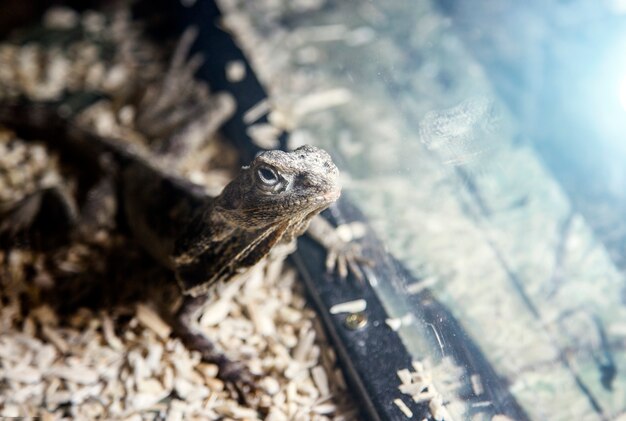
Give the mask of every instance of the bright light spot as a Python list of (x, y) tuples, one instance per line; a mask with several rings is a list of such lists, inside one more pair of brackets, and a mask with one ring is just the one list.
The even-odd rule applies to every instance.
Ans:
[(623, 109), (626, 110), (626, 76), (624, 76), (621, 80), (619, 84), (619, 98)]
[(626, 14), (626, 0), (610, 0), (608, 4), (611, 11), (617, 14)]

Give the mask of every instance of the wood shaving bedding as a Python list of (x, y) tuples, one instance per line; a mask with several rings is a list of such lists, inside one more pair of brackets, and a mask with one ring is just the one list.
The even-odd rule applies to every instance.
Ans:
[[(183, 417), (261, 419), (267, 415), (271, 419), (355, 419), (357, 415), (332, 351), (319, 331), (314, 312), (306, 306), (295, 271), (287, 266), (269, 271), (266, 264), (257, 266), (215, 317), (215, 308), (208, 308), (207, 316), (213, 312), (212, 323), (204, 323), (204, 328), (233, 357), (247, 362), (252, 372), (260, 376), (258, 393), (249, 396), (245, 407), (238, 403), (234, 391), (218, 379), (216, 366), (200, 362), (199, 355), (186, 349), (179, 340), (169, 335), (170, 327), (163, 320), (178, 299), (169, 286), (139, 284), (141, 280), (129, 278), (127, 282), (137, 289), (153, 289), (146, 296), (170, 295), (170, 299), (141, 302), (136, 305), (118, 304), (102, 308), (77, 308), (66, 314), (56, 312), (54, 300), (62, 299), (55, 290), (57, 284), (43, 289), (35, 284), (38, 277), (52, 278), (54, 283), (62, 283), (63, 263), (33, 250), (14, 248), (0, 254), (0, 290), (5, 303), (0, 310), (2, 333), (0, 340), (0, 416), (42, 416), (46, 414), (62, 417), (83, 418), (116, 418), (157, 419), (162, 416)], [(97, 282), (107, 282), (106, 276), (97, 280), (89, 260), (103, 258), (102, 251), (87, 247), (81, 264), (72, 265), (72, 273), (97, 289)], [(71, 253), (58, 253), (56, 257), (72, 258)], [(49, 303), (40, 296), (56, 297)], [(44, 265), (34, 265), (41, 259), (46, 260)]]
[[(189, 351), (169, 332), (168, 316), (181, 300), (172, 275), (159, 269), (121, 232), (103, 231), (88, 244), (73, 242), (45, 252), (28, 247), (28, 243), (12, 244), (0, 252), (0, 417), (41, 417), (45, 419), (202, 419), (351, 420), (359, 417), (332, 350), (327, 343), (312, 310), (308, 307), (294, 269), (279, 262), (257, 265), (232, 292), (230, 299), (208, 309), (202, 320), (203, 328), (234, 358), (244, 361), (259, 378), (259, 391), (245, 395), (243, 404), (235, 390), (217, 378), (217, 366), (201, 362), (198, 353)], [(59, 29), (83, 26), (88, 33), (110, 34), (120, 51), (111, 64), (99, 56), (97, 47), (87, 41), (77, 41), (65, 50), (49, 50), (37, 45), (0, 44), (0, 98), (14, 97), (25, 92), (30, 99), (55, 99), (62, 91), (98, 87), (124, 103), (124, 86), (138, 84), (133, 51), (144, 51), (149, 59), (142, 76), (157, 79), (165, 67), (158, 60), (163, 54), (138, 36), (137, 30), (123, 10), (111, 17), (92, 11), (81, 14), (64, 8), (50, 10), (43, 19), (47, 26)], [(0, 155), (0, 199), (9, 204), (48, 183), (69, 183), (73, 176), (60, 172), (55, 158), (42, 143), (22, 142), (11, 132), (0, 128), (0, 147), (14, 152)], [(99, 104), (91, 122), (103, 130), (146, 141), (134, 127), (141, 110), (112, 101)], [(214, 176), (222, 186), (230, 175), (228, 166), (236, 163), (236, 156), (214, 140), (206, 144), (201, 177), (195, 161), (182, 171), (201, 182)], [(211, 157), (219, 157), (224, 166), (209, 172)], [(50, 64), (39, 71), (33, 65), (34, 61)]]

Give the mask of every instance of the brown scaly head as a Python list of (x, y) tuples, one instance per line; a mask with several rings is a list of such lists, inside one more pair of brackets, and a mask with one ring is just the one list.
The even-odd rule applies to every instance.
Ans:
[(269, 151), (261, 154), (233, 180), (211, 204), (193, 219), (176, 242), (174, 261), (178, 277), (184, 292), (195, 295), (205, 292), (213, 283), (227, 280), (236, 273), (253, 265), (267, 255), (273, 246), (279, 243), (288, 243), (305, 231), (312, 217), (326, 208), (340, 196), (340, 187), (338, 181), (338, 170), (326, 152), (313, 146), (303, 146), (291, 152)]

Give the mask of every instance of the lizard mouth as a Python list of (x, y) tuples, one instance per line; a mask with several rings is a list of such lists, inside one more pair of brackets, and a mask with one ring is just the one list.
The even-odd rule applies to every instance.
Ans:
[(336, 201), (341, 195), (341, 190), (339, 189), (327, 193), (324, 197), (325, 199), (332, 202)]
[(321, 196), (318, 196), (317, 200), (320, 202), (328, 203), (329, 204), (334, 202), (339, 198), (341, 194), (341, 189), (336, 189), (338, 190), (333, 190)]

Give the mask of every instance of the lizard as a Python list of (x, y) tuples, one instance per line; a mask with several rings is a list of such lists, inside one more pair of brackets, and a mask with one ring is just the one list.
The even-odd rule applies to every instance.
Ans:
[(138, 128), (150, 137), (158, 133), (168, 133), (157, 149), (142, 148), (127, 140), (99, 134), (80, 119), (81, 113), (102, 98), (103, 94), (96, 92), (69, 93), (55, 101), (14, 99), (0, 101), (0, 124), (49, 140), (62, 154), (71, 155), (91, 173), (95, 166), (103, 175), (90, 191), (86, 203), (80, 211), (71, 195), (61, 186), (43, 189), (28, 196), (0, 218), (0, 232), (26, 229), (43, 206), (53, 207), (63, 214), (64, 225), (88, 239), (100, 226), (111, 226), (117, 215), (121, 215), (135, 240), (159, 264), (173, 271), (183, 294), (183, 302), (173, 318), (174, 331), (188, 347), (199, 350), (204, 360), (217, 363), (222, 380), (252, 384), (252, 377), (243, 363), (231, 360), (202, 333), (197, 324), (203, 309), (211, 303), (221, 286), (269, 255), (284, 255), (293, 250), (295, 239), (306, 231), (327, 250), (326, 270), (345, 278), (350, 271), (359, 279), (364, 278), (357, 263), (367, 261), (361, 258), (358, 247), (341, 239), (332, 225), (318, 214), (340, 197), (339, 172), (328, 153), (313, 146), (304, 146), (290, 152), (276, 150), (262, 152), (231, 181), (218, 196), (211, 196), (203, 188), (175, 173), (176, 161), (198, 148), (197, 136), (186, 136), (200, 128), (212, 131), (228, 118), (234, 106), (227, 94), (206, 95), (206, 88), (196, 83), (193, 76), (201, 60), (197, 55), (186, 60), (198, 29), (190, 28), (182, 34), (163, 80), (153, 85), (129, 87), (128, 97), (140, 91), (137, 120)]
[[(306, 231), (328, 250), (327, 271), (337, 269), (341, 277), (345, 278), (349, 267), (359, 278), (358, 255), (353, 246), (340, 239), (330, 224), (318, 214), (340, 197), (339, 171), (328, 153), (314, 146), (302, 146), (291, 152), (276, 150), (262, 152), (231, 181), (217, 197), (211, 197), (199, 186), (170, 172), (165, 161), (154, 155), (137, 150), (122, 140), (100, 136), (72, 122), (62, 104), (26, 103), (0, 104), (0, 124), (14, 127), (48, 131), (65, 149), (78, 150), (78, 155), (99, 163), (107, 174), (105, 181), (115, 177), (121, 191), (122, 206), (117, 205), (110, 182), (96, 185), (97, 200), (95, 215), (82, 219), (93, 224), (112, 219), (117, 208), (121, 208), (134, 239), (160, 264), (174, 272), (183, 294), (183, 302), (173, 319), (174, 331), (188, 347), (200, 351), (203, 360), (216, 363), (222, 380), (253, 385), (253, 377), (242, 362), (229, 359), (199, 328), (197, 323), (203, 309), (210, 305), (220, 287), (261, 260), (275, 253), (282, 254), (293, 249), (294, 240)], [(65, 205), (69, 218), (76, 221), (81, 218), (67, 193), (55, 189), (44, 192)], [(23, 204), (4, 217), (10, 227), (12, 218), (21, 218), (20, 224), (26, 225)]]

